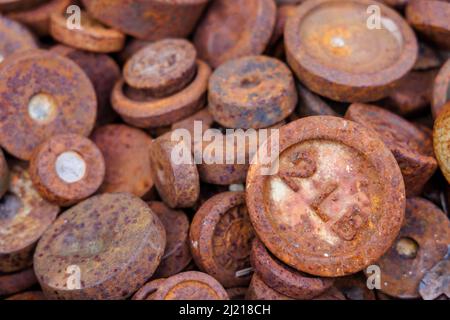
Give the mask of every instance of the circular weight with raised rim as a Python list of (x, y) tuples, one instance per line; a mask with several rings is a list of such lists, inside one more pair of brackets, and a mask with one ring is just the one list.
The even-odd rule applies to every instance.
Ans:
[[(247, 211), (245, 204), (245, 192), (225, 192), (216, 195), (208, 199), (200, 208), (196, 213), (193, 219), (190, 230), (190, 241), (191, 251), (195, 261), (199, 268), (212, 276), (220, 282), (223, 286), (227, 288), (246, 285), (250, 282), (251, 276), (246, 270), (251, 267), (250, 262), (250, 255), (251, 243), (254, 237), (254, 232)], [(244, 272), (243, 276), (239, 272)]]
[(114, 87), (111, 98), (113, 109), (120, 114), (124, 121), (134, 126), (145, 128), (166, 126), (183, 119), (198, 111), (204, 106), (209, 77), (211, 73), (211, 69), (204, 62), (197, 60), (197, 74), (191, 83), (179, 92), (164, 98), (151, 98), (146, 96), (145, 91), (141, 93), (145, 97), (139, 100), (133, 97), (128, 97), (125, 92), (125, 83), (123, 79), (119, 80)]
[(226, 291), (216, 279), (204, 273), (193, 271), (180, 273), (167, 279), (160, 284), (158, 290), (150, 296), (152, 300), (228, 300), (229, 298)]
[[(298, 6), (297, 11), (287, 22), (285, 28), (285, 43), (287, 59), (298, 78), (311, 90), (321, 95), (338, 101), (349, 102), (364, 102), (377, 100), (387, 96), (396, 83), (414, 66), (418, 53), (418, 45), (413, 31), (402, 17), (392, 9), (378, 2), (370, 0), (313, 0), (305, 2)], [(371, 5), (377, 5), (380, 9), (380, 13), (382, 18), (380, 27), (367, 28), (368, 21), (367, 8)]]
[(75, 28), (69, 28), (68, 23), (68, 15), (64, 12), (56, 12), (51, 14), (50, 19), (50, 33), (53, 38), (58, 41), (65, 44), (78, 49), (94, 52), (107, 53), (120, 51), (124, 46), (126, 37), (122, 32), (106, 27), (97, 21), (84, 11), (80, 11), (80, 26), (76, 26)]
[(150, 96), (157, 97), (161, 97), (168, 96), (177, 92), (184, 88), (191, 82), (195, 75), (197, 66), (196, 61), (197, 55), (195, 47), (189, 41), (182, 39), (165, 39), (149, 44), (134, 54), (126, 63), (124, 67), (124, 79), (129, 86), (139, 89), (144, 89)]
[[(279, 157), (269, 162), (260, 161), (251, 165), (248, 173), (246, 189), (246, 201), (252, 223), (258, 236), (271, 253), (283, 262), (300, 271), (319, 276), (341, 276), (357, 272), (374, 262), (387, 251), (399, 232), (404, 215), (405, 201), (405, 193), (402, 175), (393, 155), (380, 139), (371, 131), (356, 123), (339, 118), (327, 116), (313, 116), (291, 122), (280, 129), (279, 142)], [(267, 151), (267, 146), (263, 144), (259, 152)]]

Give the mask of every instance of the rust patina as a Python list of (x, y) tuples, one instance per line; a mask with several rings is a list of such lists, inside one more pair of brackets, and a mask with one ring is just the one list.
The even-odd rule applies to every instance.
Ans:
[[(401, 172), (393, 155), (381, 140), (369, 130), (360, 125), (350, 121), (330, 116), (313, 116), (294, 121), (280, 128), (279, 158), (270, 164), (251, 164), (247, 178), (246, 197), (249, 214), (257, 235), (272, 254), (288, 265), (300, 271), (319, 276), (341, 276), (351, 274), (363, 269), (377, 260), (388, 250), (398, 234), (403, 220), (405, 207), (405, 190)], [(264, 170), (269, 168), (273, 171)]]

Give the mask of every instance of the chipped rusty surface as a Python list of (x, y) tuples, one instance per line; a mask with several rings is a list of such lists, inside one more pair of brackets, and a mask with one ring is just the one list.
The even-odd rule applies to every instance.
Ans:
[(271, 288), (266, 284), (263, 281), (257, 273), (254, 273), (252, 277), (250, 285), (246, 294), (246, 300), (294, 300), (294, 299), (280, 293)]
[(247, 179), (246, 200), (252, 223), (258, 236), (271, 253), (283, 262), (300, 271), (319, 276), (342, 276), (357, 272), (374, 262), (389, 249), (400, 229), (404, 214), (405, 202), (404, 185), (400, 170), (392, 154), (380, 139), (369, 130), (353, 122), (331, 116), (315, 116), (294, 121), (280, 128), (280, 159), (268, 166), (280, 165), (274, 175), (264, 175), (263, 169), (268, 169), (260, 164), (251, 164)]
[(121, 73), (118, 65), (113, 58), (105, 54), (99, 53), (92, 53), (61, 45), (55, 45), (51, 50), (68, 58), (75, 62), (86, 74), (92, 82), (97, 98), (97, 113), (96, 126), (109, 123), (115, 120), (119, 116), (111, 109), (110, 96), (115, 83), (119, 80)]
[(432, 101), (432, 105), (431, 110), (434, 118), (437, 118), (443, 109), (446, 102), (450, 101), (450, 59), (448, 59), (446, 63), (443, 65), (435, 79), (433, 86)]
[(23, 301), (32, 300), (41, 300), (39, 301), (46, 300), (46, 299), (42, 291), (29, 291), (21, 293), (20, 293), (13, 296), (7, 298), (6, 300), (19, 300)]
[[(131, 194), (122, 193), (100, 195), (92, 197), (64, 212), (46, 232), (39, 242), (34, 257), (34, 267), (36, 275), (47, 298), (52, 299), (124, 299), (130, 296), (144, 284), (153, 274), (162, 258), (166, 241), (165, 230), (159, 219), (149, 208), (146, 203)], [(75, 265), (80, 272), (80, 286), (78, 290), (76, 283), (73, 287), (70, 281), (72, 275), (67, 268)]]
[(204, 62), (197, 60), (197, 73), (195, 77), (189, 85), (180, 91), (170, 96), (163, 98), (151, 98), (139, 100), (127, 96), (124, 91), (125, 87), (125, 83), (123, 79), (119, 80), (116, 84), (113, 90), (111, 99), (113, 108), (120, 114), (124, 121), (134, 126), (146, 128), (151, 127), (159, 127), (172, 124), (189, 116), (198, 111), (204, 106), (206, 98), (206, 92), (211, 70)]
[(32, 33), (19, 23), (3, 16), (0, 16), (0, 63), (8, 56), (14, 53), (27, 50), (34, 49), (38, 47), (37, 43)]
[(182, 211), (169, 209), (164, 203), (155, 201), (147, 203), (151, 210), (158, 216), (165, 228), (167, 241), (164, 255), (160, 264), (153, 277), (156, 278), (166, 278), (179, 273), (185, 269), (189, 265), (192, 260), (192, 257), (189, 246), (189, 230), (190, 224), (187, 215)]
[(8, 189), (9, 188), (10, 176), (8, 165), (5, 158), (3, 151), (0, 149), (0, 198), (3, 197), (3, 196)]
[(23, 291), (28, 289), (37, 283), (37, 280), (32, 267), (24, 270), (13, 273), (9, 273), (5, 274), (0, 273), (0, 296), (6, 296), (15, 294)]
[(424, 300), (431, 300), (436, 299), (444, 296), (447, 300), (450, 299), (450, 245), (448, 246), (449, 250), (445, 258), (439, 262), (428, 271), (422, 279), (419, 285), (419, 292), (421, 296)]
[(75, 48), (92, 52), (107, 53), (120, 51), (124, 46), (125, 40), (125, 36), (122, 32), (106, 27), (97, 21), (84, 11), (80, 11), (80, 22), (81, 28), (69, 29), (67, 21), (68, 15), (64, 12), (56, 12), (51, 14), (50, 19), (50, 34), (55, 40)]
[(400, 167), (405, 182), (406, 192), (406, 196), (418, 196), (422, 191), (424, 186), (437, 169), (437, 163), (434, 155), (432, 143), (432, 137), (424, 131), (420, 130), (413, 124), (395, 114), (374, 105), (358, 104), (352, 104), (347, 111), (345, 117), (362, 125), (376, 132), (380, 138), (392, 152)]
[(337, 278), (335, 282), (335, 287), (349, 300), (376, 300), (375, 290), (373, 288), (372, 290), (368, 288), (365, 276), (361, 273), (353, 275), (344, 277)]
[(298, 100), (293, 75), (287, 66), (279, 60), (264, 56), (250, 56), (229, 61), (220, 66), (212, 75), (209, 84), (208, 99), (210, 112), (218, 123), (227, 128), (241, 128), (245, 129), (252, 128), (256, 129), (269, 127), (281, 121), (290, 115), (295, 108)]
[(149, 297), (153, 300), (229, 300), (227, 293), (220, 283), (208, 274), (194, 271), (190, 271), (186, 272), (180, 273), (167, 279), (160, 284), (158, 290)]
[(153, 41), (165, 38), (182, 37), (186, 37), (191, 33), (209, 1), (210, 0), (178, 0), (174, 1), (156, 0), (83, 0), (86, 10), (93, 16), (104, 23), (134, 37)]
[[(200, 300), (204, 299), (319, 300), (449, 300), (450, 200), (450, 60), (448, 8), (449, 0), (23, 0), (0, 0), (0, 299), (27, 300), (66, 299)], [(380, 278), (372, 268), (385, 259), (381, 276), (383, 291), (377, 290)], [(61, 206), (67, 211), (57, 218)]]
[[(388, 95), (398, 82), (414, 65), (418, 52), (418, 45), (413, 31), (402, 17), (392, 9), (382, 4), (378, 4), (383, 18), (389, 20), (389, 29), (368, 30), (366, 8), (374, 2), (371, 0), (318, 0), (304, 2), (298, 7), (296, 13), (288, 21), (285, 28), (285, 41), (287, 60), (297, 77), (310, 89), (314, 92), (337, 101), (348, 102), (364, 102), (377, 100)], [(344, 18), (346, 23), (341, 23)]]
[(429, 0), (416, 0), (412, 1), (409, 1), (405, 12), (407, 20), (412, 27), (432, 41), (437, 45), (444, 49), (450, 50), (450, 5), (447, 1)]
[(0, 200), (0, 272), (15, 272), (31, 266), (32, 262), (34, 249), (37, 242), (46, 229), (50, 226), (55, 219), (59, 211), (58, 207), (49, 203), (40, 196), (33, 186), (31, 179), (27, 170), (21, 166), (14, 164), (11, 168), (11, 177), (9, 189), (6, 195)]
[(102, 184), (99, 189), (99, 193), (128, 192), (140, 197), (142, 197), (152, 190), (154, 185), (150, 165), (150, 151), (152, 140), (150, 136), (141, 130), (121, 124), (112, 124), (96, 128), (91, 137), (93, 141), (100, 150), (105, 160), (105, 177)]
[(190, 230), (190, 241), (191, 251), (195, 261), (199, 268), (211, 275), (227, 288), (246, 285), (250, 282), (251, 274), (245, 274), (240, 276), (239, 272), (250, 267), (250, 255), (251, 243), (254, 237), (254, 233), (245, 204), (245, 192), (225, 192), (216, 195), (207, 200), (196, 213), (193, 219)]
[[(90, 140), (82, 136), (71, 134), (60, 134), (52, 137), (35, 149), (30, 160), (30, 173), (33, 184), (42, 196), (50, 202), (63, 206), (69, 206), (77, 203), (95, 193), (102, 183), (105, 175), (105, 161), (99, 148)], [(74, 181), (64, 179), (64, 174), (72, 175), (74, 171), (78, 170), (77, 165), (69, 160), (64, 160), (62, 171), (58, 172), (58, 158), (65, 153), (75, 153), (85, 167), (84, 172), (80, 173), (80, 177), (76, 176)], [(77, 175), (78, 171), (73, 174)]]
[(251, 257), (252, 265), (259, 277), (269, 286), (278, 292), (295, 299), (306, 300), (316, 297), (328, 290), (333, 285), (334, 279), (330, 278), (320, 278), (311, 276), (291, 268), (280, 261), (267, 251), (263, 244), (259, 240), (255, 239), (253, 242), (251, 253)]
[[(61, 133), (74, 133), (86, 136), (91, 132), (95, 122), (97, 106), (95, 92), (90, 80), (80, 68), (72, 61), (55, 53), (42, 50), (29, 50), (6, 58), (0, 65), (0, 104), (4, 107), (0, 108), (0, 143), (6, 151), (18, 158), (29, 161), (33, 149), (51, 136)], [(52, 101), (53, 105), (46, 118), (35, 120), (31, 118), (29, 109), (32, 99), (42, 94)], [(35, 106), (42, 108), (42, 103)]]
[(26, 10), (16, 11), (9, 13), (8, 16), (9, 17), (24, 24), (34, 31), (37, 35), (41, 36), (45, 36), (49, 35), (50, 25), (50, 15), (54, 13), (63, 13), (72, 2), (72, 0), (50, 0), (38, 5), (33, 7)]
[(410, 299), (411, 298), (419, 298), (419, 283), (427, 272), (446, 255), (448, 246), (450, 243), (450, 222), (443, 212), (436, 206), (427, 200), (420, 198), (409, 198), (406, 203), (406, 214), (404, 223), (396, 241), (387, 253), (379, 260), (375, 263), (381, 268), (381, 291), (393, 297)]
[(149, 44), (134, 54), (125, 64), (123, 73), (125, 82), (130, 86), (137, 89), (144, 89), (150, 97), (166, 97), (180, 91), (184, 88), (191, 82), (196, 73), (197, 66), (196, 62), (197, 54), (195, 47), (188, 41), (183, 39), (165, 39)]
[(229, 60), (250, 55), (259, 55), (264, 51), (270, 40), (275, 25), (276, 17), (276, 7), (273, 0), (215, 0), (208, 9), (204, 17), (197, 28), (194, 37), (194, 43), (198, 51), (199, 57), (207, 62), (211, 67), (216, 68), (225, 62)]
[(436, 68), (431, 70), (421, 71), (413, 71), (409, 73), (400, 81), (398, 86), (394, 89), (384, 102), (388, 109), (390, 109), (396, 113), (402, 115), (413, 115), (425, 111), (430, 104), (433, 90), (433, 82), (437, 74)]
[[(181, 141), (172, 140), (172, 133), (170, 132), (159, 137), (153, 141), (151, 148), (151, 154), (150, 158), (151, 168), (154, 183), (159, 194), (165, 204), (172, 208), (179, 208), (190, 207), (194, 205), (199, 197), (200, 189), (200, 185), (197, 167), (186, 143)], [(180, 150), (184, 158), (176, 160), (172, 157), (174, 150), (178, 150), (177, 155)]]
[(133, 295), (132, 300), (152, 300), (152, 295), (159, 289), (162, 284), (167, 279), (157, 279), (151, 281), (147, 283), (141, 288)]

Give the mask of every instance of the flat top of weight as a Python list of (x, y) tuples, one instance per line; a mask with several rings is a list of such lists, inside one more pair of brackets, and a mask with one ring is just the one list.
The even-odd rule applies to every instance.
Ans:
[(400, 78), (414, 65), (417, 55), (417, 43), (411, 29), (398, 13), (383, 4), (376, 4), (381, 9), (377, 20), (372, 20), (367, 11), (369, 6), (375, 4), (369, 0), (338, 1), (334, 0), (318, 0), (305, 3), (298, 7), (297, 11), (286, 24), (285, 33), (286, 49), (303, 68), (316, 75), (329, 79), (336, 83), (360, 87), (384, 84)]
[(209, 86), (209, 95), (219, 99), (221, 104), (225, 105), (229, 104), (244, 107), (250, 107), (255, 108), (265, 104), (271, 99), (290, 94), (291, 85), (293, 81), (293, 76), (289, 69), (284, 63), (279, 60), (265, 56), (248, 56), (242, 58), (231, 60), (223, 64), (215, 70), (210, 79)]
[[(85, 288), (94, 286), (125, 270), (128, 264), (132, 263), (144, 245), (148, 245), (148, 239), (151, 234), (162, 232), (155, 216), (144, 202), (139, 198), (123, 193), (97, 195), (82, 202), (63, 213), (44, 235), (38, 245), (35, 256), (34, 265), (37, 276), (49, 286), (62, 290), (67, 288), (67, 268), (71, 266), (78, 266), (82, 275), (82, 286)], [(155, 247), (155, 252), (161, 249)]]

